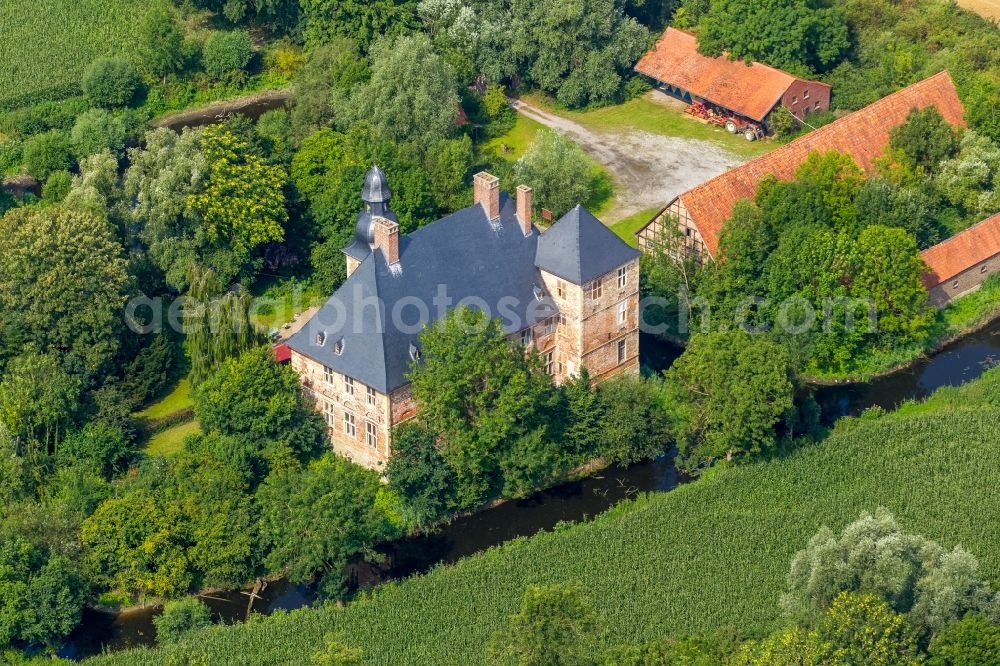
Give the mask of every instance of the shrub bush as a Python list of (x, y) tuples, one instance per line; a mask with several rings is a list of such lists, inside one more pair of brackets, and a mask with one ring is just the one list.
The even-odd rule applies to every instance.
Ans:
[(175, 642), (185, 633), (191, 630), (209, 626), (211, 622), (211, 611), (204, 603), (193, 597), (188, 597), (177, 600), (170, 601), (166, 603), (162, 614), (154, 618), (153, 622), (156, 628), (156, 638), (158, 643), (162, 644)]
[(82, 81), (82, 87), (85, 94), (92, 105), (100, 107), (111, 108), (127, 106), (135, 99), (142, 86), (141, 79), (132, 64), (125, 60), (117, 58), (101, 58), (92, 62), (85, 72)]
[(75, 155), (78, 160), (102, 152), (110, 151), (119, 158), (123, 156), (126, 139), (126, 129), (122, 120), (103, 109), (91, 109), (78, 117), (70, 135), (70, 141)]
[(70, 190), (72, 183), (72, 175), (67, 171), (61, 170), (52, 172), (45, 182), (42, 191), (42, 200), (48, 203), (55, 203), (63, 200)]
[(53, 172), (67, 169), (71, 166), (70, 143), (66, 133), (56, 130), (52, 130), (34, 136), (25, 141), (23, 151), (23, 162), (29, 174), (39, 180), (44, 181)]
[(246, 31), (216, 32), (205, 42), (202, 53), (202, 61), (205, 71), (214, 78), (219, 79), (231, 77), (243, 70), (248, 64), (252, 56), (252, 43), (249, 35)]

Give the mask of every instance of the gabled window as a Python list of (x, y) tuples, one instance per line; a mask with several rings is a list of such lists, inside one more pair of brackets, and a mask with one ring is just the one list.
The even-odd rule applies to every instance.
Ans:
[(414, 344), (412, 342), (409, 346), (409, 353), (411, 360), (415, 361), (419, 361), (422, 356), (420, 349)]
[(544, 293), (542, 289), (536, 285), (533, 288), (533, 293), (536, 300), (542, 300), (544, 296)]
[(627, 267), (622, 267), (618, 268), (617, 274), (618, 280), (618, 288), (621, 289), (625, 288), (627, 284)]
[(807, 89), (805, 90), (804, 90), (802, 95), (803, 99), (809, 99), (809, 90)]
[(343, 354), (344, 348), (344, 339), (340, 338), (334, 345), (334, 352), (338, 355)]
[(326, 335), (324, 332), (316, 333), (315, 341), (317, 346), (324, 346), (326, 339)]

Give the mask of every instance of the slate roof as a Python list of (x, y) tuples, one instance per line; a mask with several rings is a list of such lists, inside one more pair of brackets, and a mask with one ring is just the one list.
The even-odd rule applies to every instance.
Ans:
[(911, 109), (935, 106), (947, 122), (955, 126), (964, 126), (964, 110), (948, 72), (942, 72), (894, 93), (868, 106), (840, 118), (764, 155), (726, 172), (678, 196), (698, 229), (710, 254), (715, 257), (722, 226), (731, 215), (735, 202), (741, 199), (753, 199), (759, 183), (766, 175), (773, 175), (780, 180), (791, 180), (798, 168), (812, 152), (836, 151), (849, 155), (865, 171), (870, 169), (875, 158), (882, 156), (889, 141), (890, 129), (904, 123)]
[(955, 277), (965, 271), (990, 258), (1000, 254), (1000, 213), (984, 220), (966, 229), (952, 237), (922, 252), (921, 256), (929, 268), (924, 277), (924, 285), (928, 290)]
[[(790, 74), (763, 64), (729, 60), (727, 54), (711, 57), (699, 54), (696, 36), (691, 33), (673, 28), (667, 28), (653, 48), (643, 56), (634, 69), (661, 82), (680, 87), (697, 96), (757, 121), (762, 121), (777, 104), (792, 84), (800, 79)], [(827, 84), (809, 80), (811, 86), (829, 88)]]
[(577, 205), (541, 236), (538, 242), (536, 265), (546, 271), (575, 284), (581, 285), (605, 274), (633, 260), (640, 253), (623, 241), (581, 205)]
[[(542, 235), (535, 227), (529, 236), (524, 236), (517, 218), (515, 202), (502, 192), (500, 218), (491, 223), (481, 205), (470, 206), (399, 238), (399, 263), (390, 269), (381, 250), (369, 251), (359, 266), (307, 324), (287, 341), (290, 348), (385, 394), (408, 383), (406, 376), (413, 362), (410, 348), (419, 344), (419, 332), (442, 314), (434, 298), (442, 288), (451, 300), (449, 307), (457, 306), (464, 299), (478, 299), (465, 304), (481, 308), (485, 304), (492, 316), (499, 316), (505, 332), (513, 333), (559, 312), (545, 291), (535, 260), (540, 246), (548, 248), (542, 255), (555, 261), (559, 252), (581, 250), (580, 260), (568, 259), (563, 263), (576, 271), (564, 279), (602, 274), (614, 269), (613, 261), (624, 263), (638, 255), (613, 233), (579, 206), (561, 219)], [(392, 311), (402, 313), (394, 326)], [(553, 242), (543, 242), (551, 233)], [(422, 312), (417, 302), (427, 306)]]

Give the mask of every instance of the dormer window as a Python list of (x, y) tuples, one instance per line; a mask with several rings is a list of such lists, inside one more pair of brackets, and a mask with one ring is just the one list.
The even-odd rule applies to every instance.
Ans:
[(543, 290), (539, 286), (535, 285), (533, 287), (533, 292), (535, 299), (541, 301), (544, 295)]
[(415, 361), (419, 361), (422, 357), (421, 351), (415, 344), (411, 343), (409, 346), (409, 353), (411, 360)]
[(326, 333), (322, 332), (316, 334), (315, 342), (317, 346), (324, 346), (326, 339)]
[(344, 348), (344, 338), (339, 338), (334, 345), (334, 352), (338, 355), (342, 355)]

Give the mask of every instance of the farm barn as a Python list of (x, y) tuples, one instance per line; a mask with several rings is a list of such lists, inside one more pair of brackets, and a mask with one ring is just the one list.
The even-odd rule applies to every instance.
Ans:
[(742, 61), (731, 61), (725, 54), (713, 58), (699, 54), (697, 40), (694, 34), (668, 27), (652, 50), (645, 54), (635, 66), (636, 71), (655, 80), (660, 90), (689, 104), (686, 112), (715, 124), (725, 126), (728, 131), (742, 133), (750, 141), (768, 134), (768, 118), (770, 114), (789, 112), (801, 120), (809, 113), (829, 109), (831, 88), (828, 84), (801, 79), (780, 70), (759, 63), (747, 64)]

